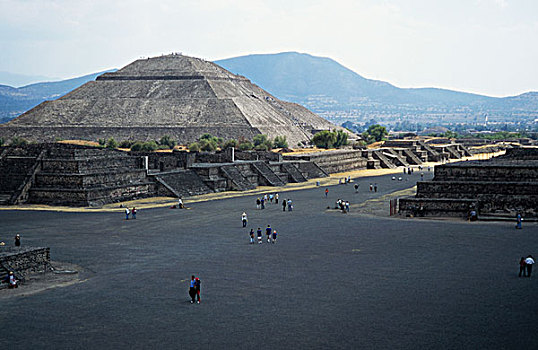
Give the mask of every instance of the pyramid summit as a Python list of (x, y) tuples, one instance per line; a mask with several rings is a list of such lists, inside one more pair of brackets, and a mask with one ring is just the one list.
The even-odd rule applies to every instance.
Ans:
[(118, 140), (143, 140), (156, 139), (168, 135), (184, 144), (197, 140), (205, 132), (224, 138), (251, 138), (258, 134), (266, 134), (270, 137), (286, 136), (291, 146), (309, 140), (314, 132), (318, 130), (339, 128), (299, 105), (279, 100), (242, 76), (234, 74), (211, 62), (178, 54), (163, 56), (137, 60), (117, 71), (101, 75), (57, 100), (44, 102), (27, 112), (0, 127), (0, 136), (6, 138), (17, 136), (36, 141), (52, 141), (57, 138), (93, 140), (112, 137)]

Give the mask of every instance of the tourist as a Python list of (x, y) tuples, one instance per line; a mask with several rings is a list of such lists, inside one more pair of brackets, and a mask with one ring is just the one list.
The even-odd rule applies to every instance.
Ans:
[(358, 193), (359, 185), (360, 184), (356, 184), (354, 185), (355, 191), (355, 193)]
[(266, 231), (267, 243), (270, 243), (270, 239), (272, 230), (270, 225), (267, 225)]
[(247, 214), (244, 212), (243, 212), (241, 217), (242, 223), (242, 227), (246, 227), (247, 225), (248, 220), (247, 218)]
[(349, 201), (346, 201), (345, 204), (345, 208), (346, 212), (348, 212), (349, 214), (350, 210), (350, 205)]
[(517, 222), (515, 228), (518, 229), (522, 229), (522, 220), (523, 220), (521, 215), (522, 214), (518, 213), (517, 212), (516, 219)]
[(520, 268), (519, 275), (519, 277), (521, 277), (523, 273), (523, 277), (525, 277), (527, 276), (526, 271), (526, 265), (525, 258), (523, 257), (521, 257), (519, 264)]
[(250, 233), (249, 231), (250, 239), (250, 244), (254, 244), (254, 231), (251, 227)]
[(262, 198), (261, 201), (261, 209), (265, 209), (265, 198)]
[(136, 215), (137, 211), (135, 207), (133, 207), (133, 209), (131, 211), (131, 215), (133, 219), (136, 219)]
[(192, 274), (191, 278), (189, 290), (189, 295), (191, 298), (191, 303), (192, 305), (195, 301), (196, 293), (196, 285), (195, 276), (193, 275)]
[(258, 244), (262, 244), (262, 231), (260, 227), (258, 227), (257, 232)]
[(256, 208), (259, 209), (261, 208), (261, 203), (260, 198), (257, 198), (256, 201)]
[(403, 173), (406, 174), (406, 168), (404, 166)]
[(349, 175), (348, 177), (348, 183), (352, 182), (351, 181), (351, 177)]
[(527, 277), (531, 277), (532, 270), (532, 266), (535, 262), (532, 256), (530, 254), (525, 260), (526, 265)]
[(275, 195), (275, 204), (278, 204), (279, 196), (279, 195), (277, 192)]
[(269, 201), (272, 205), (273, 201), (273, 197), (274, 198), (273, 194), (270, 194), (269, 197)]
[(289, 198), (287, 202), (288, 210), (288, 211), (292, 211), (293, 209), (292, 200), (290, 199)]
[(14, 288), (18, 288), (18, 281), (15, 277), (13, 272), (11, 270), (9, 273), (9, 287), (10, 289)]
[(422, 172), (420, 176), (422, 182), (424, 179), (424, 173), (423, 174)]
[(197, 276), (195, 279), (195, 287), (196, 291), (197, 303), (199, 304), (201, 300), (200, 294), (201, 286), (201, 282), (199, 278)]
[(263, 197), (263, 200), (266, 204), (268, 201), (268, 196), (266, 193)]
[(178, 201), (178, 209), (184, 209), (184, 205), (181, 198), (179, 198)]
[(373, 184), (371, 183), (370, 182), (369, 187), (370, 192), (374, 191), (373, 190)]
[(126, 206), (125, 210), (126, 220), (129, 220), (129, 216), (130, 212), (128, 208)]
[(276, 243), (277, 236), (277, 232), (278, 231), (274, 230), (272, 236), (272, 242), (273, 244)]
[(377, 183), (375, 183), (374, 186), (374, 192), (377, 192)]
[(15, 246), (19, 247), (21, 246), (20, 235), (18, 234), (16, 234), (15, 239)]
[(282, 205), (283, 211), (287, 211), (286, 210), (287, 201), (285, 200), (283, 200)]
[(329, 190), (327, 187), (325, 190), (325, 196), (328, 197)]

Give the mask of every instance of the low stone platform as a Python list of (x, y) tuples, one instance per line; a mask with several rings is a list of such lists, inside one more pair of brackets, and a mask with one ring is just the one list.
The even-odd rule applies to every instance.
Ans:
[(4, 281), (10, 271), (13, 271), (16, 278), (21, 281), (24, 281), (26, 276), (30, 274), (46, 272), (50, 265), (50, 248), (46, 247), (0, 247), (0, 288), (7, 287), (7, 285)]

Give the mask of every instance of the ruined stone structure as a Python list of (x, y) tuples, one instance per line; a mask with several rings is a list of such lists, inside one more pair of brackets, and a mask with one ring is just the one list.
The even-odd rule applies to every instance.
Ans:
[(214, 63), (191, 57), (176, 54), (138, 60), (113, 73), (106, 73), (56, 100), (43, 103), (13, 120), (0, 126), (0, 136), (7, 140), (16, 136), (40, 142), (49, 142), (59, 138), (89, 140), (106, 139), (112, 137), (118, 140), (154, 140), (167, 135), (183, 144), (195, 141), (205, 132), (226, 139), (252, 138), (258, 134), (266, 134), (270, 137), (286, 136), (289, 144), (295, 146), (301, 142), (309, 142), (314, 130), (344, 129), (334, 125), (299, 105), (281, 101), (252, 83), (245, 77), (232, 74)]
[(415, 214), (422, 207), (421, 214), (425, 215), (454, 216), (466, 217), (472, 207), (481, 215), (515, 216), (516, 212), (520, 212), (527, 216), (536, 216), (538, 212), (538, 148), (515, 148), (508, 149), (506, 155), (483, 161), (468, 161), (436, 166), (434, 172), (435, 176), (432, 181), (417, 183), (417, 193), (415, 198), (403, 198), (399, 200), (399, 209), (404, 214)]
[(8, 284), (4, 282), (10, 271), (14, 272), (15, 278), (20, 281), (24, 281), (27, 275), (35, 273), (42, 273), (48, 271), (50, 264), (50, 248), (34, 247), (4, 247), (0, 247), (0, 289), (7, 288)]

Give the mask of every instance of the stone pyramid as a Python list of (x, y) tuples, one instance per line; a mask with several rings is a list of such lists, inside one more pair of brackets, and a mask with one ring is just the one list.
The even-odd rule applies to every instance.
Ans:
[(158, 139), (166, 134), (184, 144), (194, 141), (206, 132), (227, 139), (251, 138), (258, 133), (266, 134), (272, 137), (285, 135), (291, 147), (310, 139), (314, 131), (326, 129), (341, 129), (299, 105), (282, 101), (252, 83), (246, 77), (235, 75), (212, 62), (177, 54), (138, 60), (113, 73), (106, 73), (85, 84), (57, 100), (44, 102), (10, 122), (0, 126), (0, 136), (7, 138), (17, 136), (37, 141), (53, 141), (58, 138), (92, 140), (113, 137), (117, 140), (141, 140)]

